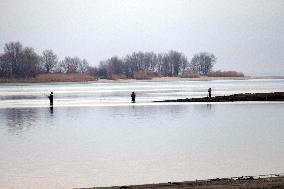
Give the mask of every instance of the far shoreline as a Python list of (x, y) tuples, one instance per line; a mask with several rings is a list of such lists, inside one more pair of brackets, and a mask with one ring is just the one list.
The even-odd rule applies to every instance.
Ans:
[(155, 77), (151, 79), (118, 79), (114, 80), (108, 79), (97, 79), (90, 77), (92, 76), (87, 76), (87, 78), (84, 74), (82, 77), (79, 77), (65, 78), (56, 79), (58, 78), (38, 79), (39, 78), (18, 79), (0, 79), (0, 84), (30, 84), (43, 83), (41, 84), (50, 83), (121, 83), (142, 82), (159, 82), (180, 81), (206, 81), (227, 80), (250, 80), (257, 79), (261, 80), (278, 79), (284, 79), (284, 76), (276, 76), (256, 77), (252, 77), (248, 76), (242, 77), (213, 77), (203, 76), (194, 78), (172, 77)]

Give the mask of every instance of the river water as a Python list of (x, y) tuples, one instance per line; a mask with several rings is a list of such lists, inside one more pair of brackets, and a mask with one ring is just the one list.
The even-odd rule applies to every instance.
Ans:
[[(182, 81), (160, 82), (104, 83), (18, 84), (0, 84), (0, 188), (68, 188), (152, 183), (248, 175), (254, 175), (284, 172), (284, 102), (188, 103), (153, 103), (154, 100), (200, 97), (207, 95), (207, 89), (211, 86), (213, 95), (225, 95), (246, 92), (284, 92), (284, 80), (250, 80), (238, 81), (223, 80), (219, 81)], [(50, 91), (54, 91), (54, 106), (51, 110), (47, 97)], [(134, 90), (137, 95), (137, 104), (130, 103), (130, 94)]]

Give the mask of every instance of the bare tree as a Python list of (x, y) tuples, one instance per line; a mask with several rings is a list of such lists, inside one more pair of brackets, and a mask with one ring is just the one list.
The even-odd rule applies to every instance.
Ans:
[(13, 77), (12, 76), (12, 68), (10, 62), (8, 61), (6, 56), (4, 55), (6, 54), (4, 54), (0, 56), (0, 77), (5, 78)]
[(105, 61), (100, 61), (100, 64), (98, 70), (98, 75), (99, 77), (104, 79), (108, 78), (107, 69), (107, 65)]
[(10, 66), (12, 76), (19, 77), (21, 74), (20, 65), (22, 58), (22, 54), (23, 48), (21, 43), (19, 42), (9, 42), (11, 43), (6, 43), (4, 47), (4, 55), (3, 55), (7, 66)]
[(58, 59), (56, 54), (51, 50), (46, 50), (44, 51), (43, 52), (41, 58), (41, 63), (44, 69), (45, 73), (48, 73), (53, 72), (56, 67), (58, 63)]
[(198, 54), (195, 54), (191, 61), (190, 65), (190, 69), (193, 73), (197, 73), (201, 74), (206, 75), (211, 71), (213, 67), (216, 62), (216, 58), (214, 54), (210, 54), (206, 52), (202, 52)]
[(181, 74), (183, 74), (188, 70), (189, 64), (188, 60), (186, 56), (182, 55), (181, 58), (180, 62), (181, 60)]
[(35, 52), (33, 48), (27, 47), (23, 48), (23, 46), (18, 42), (11, 42), (4, 45), (4, 53), (1, 57), (1, 69), (5, 76), (12, 77), (20, 78), (35, 77), (37, 73), (38, 75), (39, 65), (39, 57)]
[(87, 72), (90, 66), (89, 65), (86, 59), (82, 59), (84, 60), (80, 60), (78, 68), (80, 73), (83, 74)]
[(87, 60), (83, 59), (83, 60), (77, 57), (65, 57), (63, 61), (58, 61), (57, 55), (51, 50), (47, 50), (43, 51), (42, 56), (37, 55), (33, 48), (27, 47), (23, 47), (21, 43), (17, 42), (10, 42), (4, 45), (4, 53), (0, 55), (0, 77), (10, 77), (23, 78), (34, 77), (38, 74), (43, 72), (48, 73), (54, 72), (63, 73), (88, 73), (92, 72), (93, 75), (99, 71), (93, 68), (88, 64)]
[(166, 53), (164, 55), (163, 53), (162, 61), (161, 70), (161, 74), (164, 76), (172, 76), (172, 68), (169, 55)]
[(122, 74), (129, 78), (133, 78), (135, 73), (138, 73), (147, 76), (148, 74), (155, 75), (173, 76), (177, 76), (183, 73), (188, 67), (188, 61), (186, 57), (182, 53), (175, 51), (171, 51), (168, 53), (161, 54), (156, 54), (152, 52), (138, 52), (134, 52), (131, 54), (127, 55), (121, 60), (116, 57), (113, 57), (104, 62), (104, 64), (101, 64), (99, 69), (107, 68), (107, 74)]
[(80, 59), (77, 57), (73, 57), (73, 58), (68, 56), (66, 57), (65, 57), (63, 61), (62, 61), (60, 65), (62, 68), (63, 72), (68, 74), (72, 73), (76, 73), (80, 72), (78, 70), (80, 62)]
[(168, 54), (170, 63), (169, 68), (170, 69), (169, 72), (171, 76), (177, 76), (181, 74), (186, 68), (187, 64), (187, 59), (182, 53), (175, 51), (171, 50)]
[(20, 66), (21, 72), (20, 76), (26, 78), (31, 77), (35, 77), (38, 73), (40, 63), (39, 63), (40, 58), (35, 52), (33, 48), (27, 47), (25, 48), (24, 48), (21, 62)]

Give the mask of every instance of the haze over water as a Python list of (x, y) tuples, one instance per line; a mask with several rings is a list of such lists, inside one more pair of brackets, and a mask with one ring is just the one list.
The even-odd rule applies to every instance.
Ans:
[[(284, 80), (260, 80), (226, 81), (186, 81), (152, 82), (110, 83), (62, 84), (1, 84), (0, 93), (0, 188), (66, 188), (100, 186), (139, 184), (212, 178), (248, 175), (254, 175), (284, 172), (284, 140), (283, 136), (284, 106), (281, 102), (210, 103), (152, 103), (153, 100), (171, 99), (206, 96), (208, 87), (213, 88), (213, 95), (225, 95), (246, 92), (267, 92), (284, 91)], [(50, 110), (47, 96), (52, 90), (55, 95), (54, 108)], [(130, 94), (133, 90), (137, 92), (137, 104), (130, 103)]]

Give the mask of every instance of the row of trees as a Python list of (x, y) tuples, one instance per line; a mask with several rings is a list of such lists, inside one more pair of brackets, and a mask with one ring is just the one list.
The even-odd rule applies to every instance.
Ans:
[(25, 78), (34, 77), (38, 74), (47, 73), (74, 73), (89, 74), (96, 77), (109, 79), (115, 76), (121, 78), (136, 78), (137, 74), (141, 74), (155, 76), (166, 76), (170, 77), (175, 76), (181, 76), (185, 74), (192, 73), (207, 75), (213, 68), (217, 58), (212, 54), (206, 53), (201, 53), (194, 55), (194, 56), (189, 63), (187, 58), (183, 53), (175, 51), (170, 51), (167, 53), (141, 52), (135, 52), (122, 58), (115, 56), (103, 61), (101, 61), (98, 67), (93, 67), (88, 64), (87, 60), (76, 57), (66, 57), (60, 61), (55, 53), (51, 50), (44, 50), (41, 55), (38, 55), (33, 48), (27, 47), (23, 47), (21, 43), (17, 42), (11, 42), (4, 45), (4, 53), (0, 55), (0, 77), (4, 77), (8, 78), (12, 77), (19, 78)]
[(96, 74), (100, 77), (106, 78), (110, 77), (114, 75), (119, 76), (124, 76), (128, 78), (135, 78), (135, 74), (143, 72), (146, 74), (165, 76), (169, 77), (176, 76), (180, 76), (186, 73), (195, 73), (203, 75), (207, 74), (212, 70), (214, 65), (216, 61), (216, 57), (212, 54), (207, 53), (203, 53), (195, 54), (190, 63), (186, 56), (182, 53), (175, 51), (170, 51), (167, 53), (161, 53), (157, 54), (152, 52), (135, 52), (131, 54), (127, 55), (123, 58), (113, 57), (105, 61), (101, 61), (99, 66), (96, 70)]
[(77, 57), (65, 57), (63, 60), (59, 61), (57, 55), (51, 50), (47, 50), (43, 51), (42, 55), (38, 55), (33, 48), (29, 47), (23, 47), (21, 43), (17, 42), (11, 42), (4, 45), (4, 53), (0, 55), (0, 77), (11, 78), (11, 77), (20, 78), (25, 78), (34, 77), (39, 74), (44, 73), (87, 73), (89, 66), (88, 62), (84, 59), (81, 59)]

